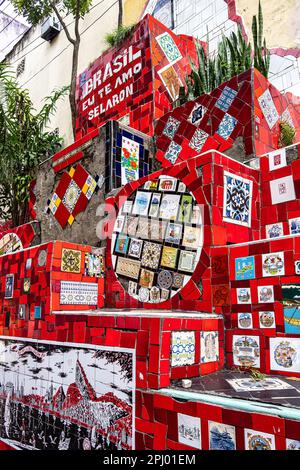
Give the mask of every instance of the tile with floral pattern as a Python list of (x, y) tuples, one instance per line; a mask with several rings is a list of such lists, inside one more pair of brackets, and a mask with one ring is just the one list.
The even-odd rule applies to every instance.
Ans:
[(163, 134), (171, 139), (173, 139), (177, 131), (180, 124), (180, 121), (171, 116), (170, 115), (163, 131)]
[(173, 164), (175, 164), (182, 149), (182, 147), (178, 144), (173, 141), (172, 141), (169, 146), (165, 154), (165, 158)]
[(226, 113), (218, 128), (217, 132), (220, 136), (226, 140), (229, 138), (233, 131), (237, 123), (237, 119), (230, 115)]

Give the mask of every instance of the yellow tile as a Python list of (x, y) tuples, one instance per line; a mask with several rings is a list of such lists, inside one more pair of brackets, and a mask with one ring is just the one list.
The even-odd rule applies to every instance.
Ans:
[(72, 166), (71, 169), (69, 170), (69, 174), (72, 178), (74, 176), (75, 170)]
[(69, 226), (70, 225), (72, 225), (75, 219), (74, 218), (71, 214), (68, 219)]
[(82, 191), (85, 195), (88, 190), (89, 188), (89, 185), (86, 183), (85, 183), (82, 189)]

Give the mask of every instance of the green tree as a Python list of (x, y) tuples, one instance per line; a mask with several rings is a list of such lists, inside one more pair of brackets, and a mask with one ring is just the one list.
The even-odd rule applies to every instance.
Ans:
[(34, 109), (27, 90), (20, 88), (15, 77), (7, 65), (0, 63), (0, 70), (0, 220), (11, 220), (14, 226), (19, 225), (26, 222), (28, 217), (27, 211), (29, 194), (28, 193), (28, 186), (34, 178), (40, 161), (49, 157), (57, 150), (60, 145), (61, 139), (54, 133), (47, 130), (47, 125), (51, 116), (56, 110), (56, 102), (67, 93), (68, 87), (54, 91), (51, 96), (47, 97), (41, 110), (37, 113)]
[[(78, 68), (78, 61), (81, 37), (79, 29), (80, 20), (88, 13), (93, 0), (15, 0), (10, 0), (18, 12), (28, 19), (29, 23), (35, 26), (36, 25), (51, 15), (55, 14), (63, 29), (69, 42), (70, 42), (73, 48), (72, 63), (69, 98), (72, 120), (72, 125), (74, 138), (75, 140), (76, 126), (76, 83)], [(73, 16), (74, 22), (74, 28), (72, 33), (64, 20), (65, 16), (70, 14)]]

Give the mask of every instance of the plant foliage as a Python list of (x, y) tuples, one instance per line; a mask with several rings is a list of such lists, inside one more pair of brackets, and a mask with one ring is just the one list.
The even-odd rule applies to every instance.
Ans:
[(29, 23), (35, 26), (46, 18), (52, 15), (56, 7), (61, 14), (67, 15), (72, 14), (74, 18), (78, 13), (81, 18), (83, 18), (90, 8), (93, 0), (65, 0), (61, 1), (57, 0), (10, 0), (13, 5), (24, 17), (28, 19)]
[(119, 25), (115, 30), (110, 33), (106, 34), (105, 38), (105, 42), (107, 46), (112, 47), (121, 44), (131, 33), (135, 25), (126, 26), (122, 25)]
[(68, 87), (54, 91), (51, 96), (47, 97), (41, 110), (37, 113), (34, 109), (28, 91), (19, 86), (14, 75), (7, 65), (1, 63), (0, 68), (0, 220), (12, 220), (14, 227), (27, 221), (28, 186), (35, 176), (38, 165), (42, 159), (46, 158), (56, 151), (60, 144), (61, 140), (55, 133), (46, 130), (51, 116), (56, 110), (57, 101), (66, 94)]
[(280, 135), (279, 138), (279, 147), (281, 147), (282, 148), (293, 144), (295, 140), (295, 137), (296, 133), (295, 128), (285, 121), (281, 121), (279, 124)]
[[(218, 46), (217, 53), (212, 57), (199, 42), (196, 45), (198, 66), (190, 60), (191, 72), (186, 78), (186, 87), (182, 87), (180, 91), (179, 98), (175, 105), (182, 104), (188, 100), (193, 99), (203, 94), (208, 93), (233, 77), (249, 69), (254, 65), (267, 79), (270, 65), (270, 54), (266, 46), (266, 40), (262, 40), (263, 34), (263, 16), (260, 2), (259, 1), (258, 23), (255, 15), (253, 18), (253, 23), (252, 27), (253, 37), (253, 46), (245, 39), (239, 26), (237, 33), (233, 32), (227, 38), (224, 34)], [(209, 45), (208, 37), (207, 44)]]
[(259, 0), (258, 20), (256, 14), (253, 18), (252, 23), (252, 31), (254, 47), (254, 67), (258, 69), (267, 79), (268, 77), (269, 70), (270, 64), (270, 53), (266, 46), (266, 39), (263, 40), (263, 15), (260, 1)]

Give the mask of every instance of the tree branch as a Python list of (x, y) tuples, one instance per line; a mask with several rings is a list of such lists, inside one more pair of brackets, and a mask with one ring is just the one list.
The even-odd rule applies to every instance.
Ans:
[(75, 32), (76, 40), (79, 44), (80, 40), (79, 26), (80, 14), (80, 0), (77, 0), (76, 9), (75, 28), (74, 26)]
[(75, 45), (75, 41), (71, 36), (69, 31), (58, 9), (54, 2), (51, 2), (51, 5), (61, 24), (70, 43), (74, 45), (73, 46)]
[(123, 0), (119, 0), (118, 2), (119, 6), (118, 19), (118, 27), (121, 27), (123, 23)]

